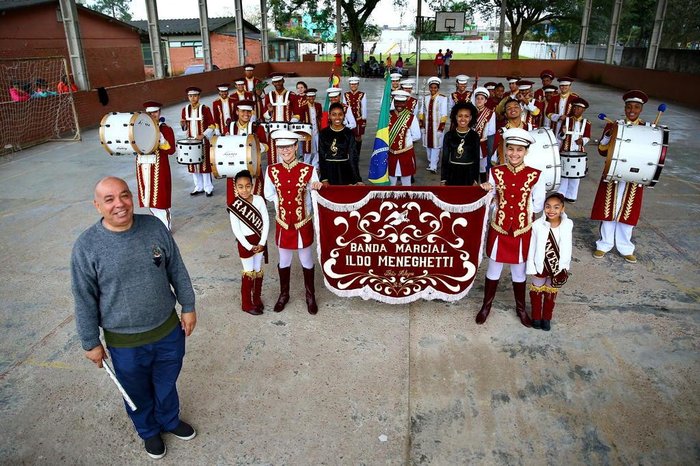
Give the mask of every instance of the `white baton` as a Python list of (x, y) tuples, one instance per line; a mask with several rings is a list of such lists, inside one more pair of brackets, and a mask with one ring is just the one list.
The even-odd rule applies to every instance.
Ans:
[(129, 406), (131, 410), (135, 412), (137, 408), (133, 401), (125, 390), (124, 388), (118, 380), (115, 374), (111, 368), (103, 358), (103, 367), (117, 387), (126, 402)]

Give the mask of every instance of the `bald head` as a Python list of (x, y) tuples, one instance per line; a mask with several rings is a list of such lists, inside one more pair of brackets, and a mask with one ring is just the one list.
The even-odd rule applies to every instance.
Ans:
[(123, 179), (109, 176), (102, 179), (96, 184), (94, 192), (94, 205), (103, 218), (102, 224), (107, 229), (113, 231), (124, 231), (130, 229), (133, 224), (133, 199), (132, 194), (127, 184)]

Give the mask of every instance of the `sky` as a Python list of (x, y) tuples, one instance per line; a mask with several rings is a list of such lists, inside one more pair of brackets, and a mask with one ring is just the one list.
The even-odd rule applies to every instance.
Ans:
[[(416, 0), (408, 0), (410, 5), (403, 15), (397, 14), (392, 0), (381, 0), (373, 12), (371, 18), (371, 22), (381, 27), (385, 25), (392, 27), (403, 25), (412, 25), (416, 14)], [(197, 0), (157, 0), (158, 14), (161, 19), (194, 18), (199, 17)], [(208, 0), (207, 4), (209, 17), (233, 16), (234, 10), (234, 0)], [(135, 20), (146, 19), (146, 9), (144, 0), (131, 0), (131, 11)], [(243, 0), (244, 15), (255, 6), (259, 12), (259, 1), (253, 0)], [(422, 16), (432, 15), (424, 0), (422, 8)]]

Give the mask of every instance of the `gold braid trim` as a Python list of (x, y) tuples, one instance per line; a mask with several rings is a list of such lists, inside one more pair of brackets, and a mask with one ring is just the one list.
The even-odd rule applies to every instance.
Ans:
[(604, 218), (608, 218), (612, 217), (611, 211), (614, 199), (614, 183), (608, 180), (605, 194), (604, 211)]
[(157, 204), (158, 197), (159, 175), (160, 163), (160, 158), (159, 149), (156, 149), (155, 153), (156, 157), (155, 165), (153, 175), (153, 182), (151, 187), (152, 191), (151, 197), (153, 201), (151, 205), (154, 206)]
[(242, 273), (242, 277), (248, 277), (252, 279), (255, 279), (257, 274), (255, 271), (243, 271)]
[(264, 276), (264, 272), (262, 270), (257, 272), (257, 278), (263, 278)]
[(530, 284), (530, 291), (541, 292), (547, 293), (554, 294), (558, 293), (558, 289), (553, 287), (548, 286), (544, 284), (540, 286), (536, 286), (532, 284)]
[(637, 189), (637, 184), (630, 185), (629, 183), (625, 190), (630, 194), (626, 198), (626, 204), (624, 207), (623, 220), (628, 220), (632, 212), (633, 207)]

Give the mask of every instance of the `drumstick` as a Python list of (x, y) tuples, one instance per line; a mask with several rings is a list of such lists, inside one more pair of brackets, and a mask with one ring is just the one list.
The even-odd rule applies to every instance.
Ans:
[(667, 107), (668, 106), (664, 103), (663, 103), (659, 105), (658, 109), (658, 113), (656, 118), (653, 124), (653, 126), (657, 126), (658, 123), (663, 112), (664, 113), (666, 111)]
[(613, 124), (616, 124), (616, 122), (608, 118), (605, 114), (601, 113), (597, 115), (600, 120), (606, 121)]
[(137, 408), (133, 401), (127, 393), (124, 388), (118, 380), (116, 376), (111, 368), (103, 358), (103, 367), (117, 387), (126, 402), (132, 411), (136, 411)]

